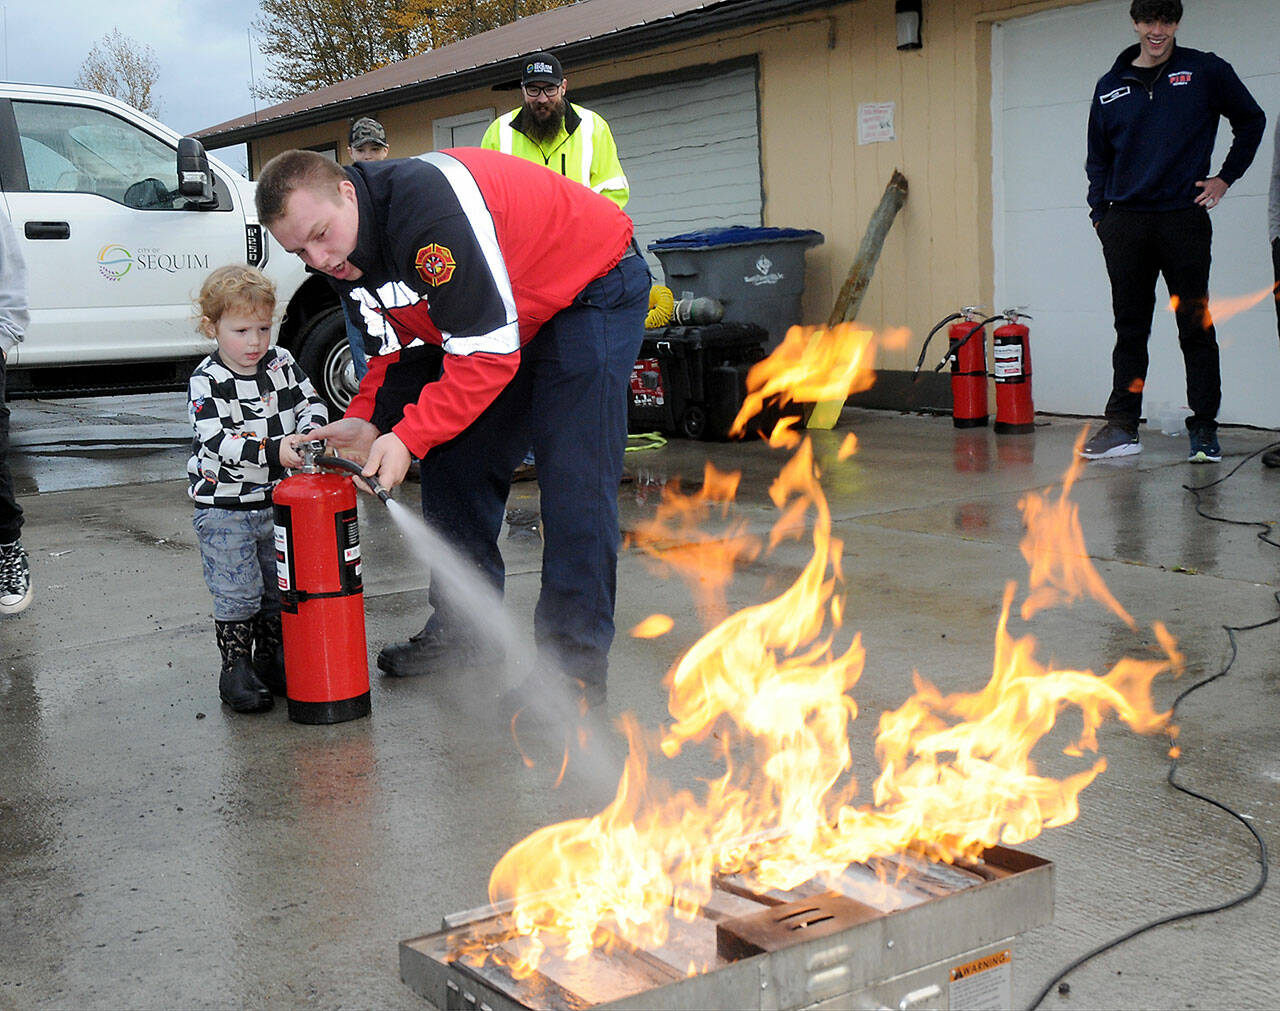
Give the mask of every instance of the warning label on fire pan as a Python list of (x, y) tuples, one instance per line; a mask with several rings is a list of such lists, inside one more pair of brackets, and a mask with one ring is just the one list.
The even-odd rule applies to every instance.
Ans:
[(950, 1008), (968, 1011), (995, 1011), (1011, 1007), (1011, 949), (1005, 949), (968, 962), (950, 969)]

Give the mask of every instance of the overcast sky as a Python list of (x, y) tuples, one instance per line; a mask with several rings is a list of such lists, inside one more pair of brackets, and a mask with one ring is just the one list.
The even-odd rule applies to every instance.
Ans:
[[(92, 45), (114, 29), (153, 49), (160, 68), (156, 88), (160, 103), (160, 120), (181, 133), (191, 133), (252, 112), (255, 105), (249, 91), (250, 72), (249, 25), (258, 15), (258, 0), (61, 0), (0, 0), (3, 16), (1, 78), (11, 81), (71, 86)], [(243, 170), (242, 146), (217, 152), (217, 156)], [(252, 67), (258, 81), (262, 79), (265, 61), (255, 48)]]

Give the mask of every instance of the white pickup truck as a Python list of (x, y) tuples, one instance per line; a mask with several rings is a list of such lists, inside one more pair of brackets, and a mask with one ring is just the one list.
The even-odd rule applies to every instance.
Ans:
[(206, 274), (221, 264), (244, 261), (261, 267), (276, 282), (282, 318), (278, 342), (291, 350), (323, 396), (341, 411), (356, 388), (338, 299), (322, 278), (306, 274), (297, 258), (282, 252), (256, 220), (252, 183), (205, 153), (198, 140), (182, 136), (114, 98), (82, 90), (0, 82), (0, 196), (20, 242), (29, 268), (31, 324), (25, 339), (8, 358), (10, 396), (83, 394), (182, 388), (195, 362), (209, 351), (211, 343), (195, 332), (193, 301)]

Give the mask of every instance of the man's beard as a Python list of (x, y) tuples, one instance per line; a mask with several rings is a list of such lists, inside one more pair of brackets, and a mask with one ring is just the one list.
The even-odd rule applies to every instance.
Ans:
[(531, 109), (527, 109), (529, 123), (528, 134), (535, 142), (541, 143), (555, 138), (562, 129), (566, 110), (565, 100), (561, 99), (554, 108), (550, 110), (545, 119), (539, 120)]

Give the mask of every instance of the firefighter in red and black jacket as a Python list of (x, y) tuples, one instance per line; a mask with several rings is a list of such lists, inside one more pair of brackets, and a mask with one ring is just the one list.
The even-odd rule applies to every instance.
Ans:
[[(534, 617), (541, 670), (560, 669), (582, 703), (604, 702), (608, 652), (612, 641), (618, 529), (617, 496), (626, 436), (628, 382), (642, 338), (650, 275), (632, 237), (632, 222), (612, 201), (527, 161), (481, 149), (459, 149), (344, 168), (314, 152), (286, 151), (264, 166), (255, 191), (259, 217), (277, 240), (356, 303), (381, 347), (344, 418), (316, 434), (366, 462), (365, 472), (391, 488), (403, 481), (412, 457), (420, 458), (423, 515), (501, 590), (505, 573), (498, 543), (512, 472), (531, 444), (537, 456), (544, 545), (541, 592)], [(385, 647), (377, 661), (386, 674), (403, 677), (495, 659), (476, 632), (491, 616), (469, 613), (461, 597), (433, 578), (430, 619), (409, 642)]]

